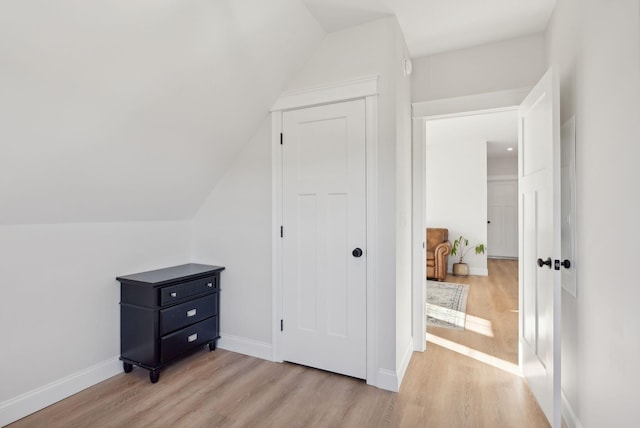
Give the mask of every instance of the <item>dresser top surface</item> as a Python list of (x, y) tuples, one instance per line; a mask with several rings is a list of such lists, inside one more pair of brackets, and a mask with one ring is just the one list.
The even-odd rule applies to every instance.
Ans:
[(192, 278), (204, 276), (224, 270), (226, 268), (219, 266), (206, 265), (190, 263), (182, 265), (121, 276), (115, 278), (122, 283), (135, 283), (139, 285), (158, 286), (178, 280), (186, 280)]

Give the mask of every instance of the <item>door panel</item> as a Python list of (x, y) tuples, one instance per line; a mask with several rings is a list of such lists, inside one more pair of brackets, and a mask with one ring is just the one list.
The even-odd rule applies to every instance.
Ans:
[[(519, 175), (520, 225), (522, 233), (520, 249), (520, 361), (524, 376), (549, 421), (553, 427), (560, 427), (561, 417), (560, 386), (560, 274), (553, 263), (560, 255), (560, 145), (557, 77), (554, 70), (550, 69), (523, 102), (519, 110)], [(548, 260), (550, 264), (539, 266), (537, 262)]]
[[(284, 226), (283, 249), (283, 359), (288, 361), (361, 378), (366, 378), (366, 260), (365, 139), (365, 102), (360, 100), (291, 111), (283, 113), (283, 220)], [(359, 258), (351, 255), (354, 248), (362, 248), (365, 254)]]

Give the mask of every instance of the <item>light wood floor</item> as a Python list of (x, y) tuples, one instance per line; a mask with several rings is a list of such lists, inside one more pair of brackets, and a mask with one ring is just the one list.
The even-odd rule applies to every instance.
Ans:
[(492, 337), (469, 330), (461, 331), (428, 327), (428, 333), (445, 346), (427, 342), (427, 353), (414, 353), (399, 394), (368, 387), (363, 381), (292, 364), (278, 364), (222, 350), (199, 352), (164, 369), (157, 384), (150, 384), (147, 371), (137, 368), (130, 374), (120, 374), (56, 404), (14, 423), (11, 427), (318, 427), (548, 427), (547, 422), (522, 378), (509, 372), (509, 367), (517, 362), (517, 262), (489, 260), (490, 277), (446, 278), (452, 282), (467, 282), (471, 285), (467, 308), (468, 314), (491, 322)]

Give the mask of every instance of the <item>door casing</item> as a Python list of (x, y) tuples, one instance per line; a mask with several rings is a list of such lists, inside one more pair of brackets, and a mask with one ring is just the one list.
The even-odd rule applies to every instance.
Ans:
[(282, 116), (285, 111), (363, 98), (365, 102), (366, 198), (366, 251), (367, 255), (366, 282), (366, 383), (383, 389), (394, 390), (398, 387), (389, 376), (385, 376), (386, 370), (378, 368), (377, 344), (376, 281), (377, 229), (377, 153), (378, 75), (319, 87), (283, 93), (271, 109), (272, 127), (272, 293), (272, 361), (283, 362), (281, 327), (281, 320), (283, 316), (283, 268), (283, 252), (280, 228), (283, 224), (282, 187), (282, 157), (281, 146)]
[[(414, 350), (423, 352), (426, 348), (425, 334), (426, 330), (425, 303), (425, 251), (424, 247), (425, 211), (425, 124), (428, 120), (494, 112), (519, 110), (521, 104), (534, 87), (527, 87), (518, 89), (424, 102), (414, 103), (412, 112), (413, 122), (413, 221), (412, 243), (413, 253), (412, 259), (413, 325)], [(519, 246), (522, 246), (522, 230), (519, 230)], [(521, 322), (522, 313), (520, 313), (519, 326)], [(522, 360), (519, 367), (522, 371)]]
[(412, 218), (412, 332), (414, 343), (414, 351), (424, 352), (426, 348), (425, 336), (426, 332), (425, 295), (425, 233), (426, 224), (425, 219), (426, 208), (425, 193), (425, 130), (427, 121), (447, 118), (506, 111), (517, 111), (521, 102), (533, 87), (526, 87), (521, 89), (503, 91), (439, 100), (413, 103), (412, 108), (413, 131), (412, 144), (412, 199), (413, 203)]

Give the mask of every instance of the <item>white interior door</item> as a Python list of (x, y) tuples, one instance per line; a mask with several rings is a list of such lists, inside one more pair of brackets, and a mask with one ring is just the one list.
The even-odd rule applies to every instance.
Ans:
[(487, 188), (488, 221), (487, 228), (487, 251), (489, 257), (505, 257), (514, 258), (518, 257), (518, 193), (517, 180), (503, 180), (489, 181)]
[(523, 374), (552, 427), (561, 427), (560, 374), (560, 310), (561, 286), (559, 269), (560, 243), (560, 139), (558, 83), (554, 70), (550, 69), (521, 104), (519, 112), (519, 205), (521, 238), (519, 272), (520, 296), (520, 362)]
[(363, 100), (352, 101), (285, 112), (283, 118), (283, 360), (360, 378), (366, 378), (366, 214), (365, 183), (365, 104)]

